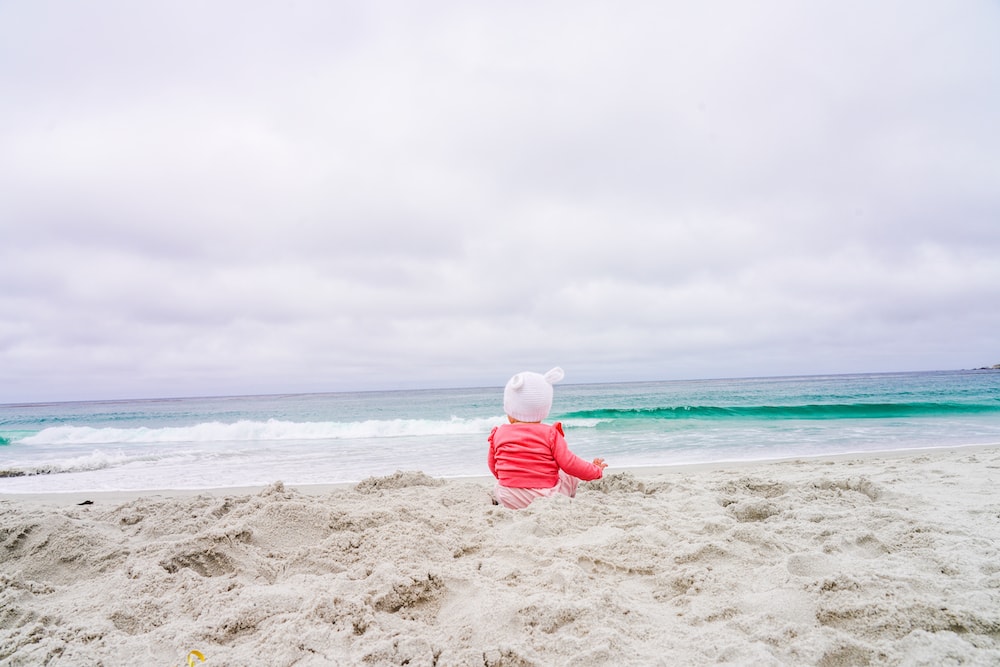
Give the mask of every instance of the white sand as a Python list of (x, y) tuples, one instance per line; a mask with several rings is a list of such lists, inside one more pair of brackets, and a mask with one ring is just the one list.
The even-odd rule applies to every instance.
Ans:
[(76, 496), (0, 498), (0, 665), (184, 665), (192, 648), (206, 654), (208, 666), (285, 665), (998, 665), (1000, 653), (1000, 447), (829, 460), (792, 461), (726, 468), (616, 474), (584, 487), (576, 499), (542, 500), (518, 513), (490, 505), (487, 479), (441, 483), (418, 473), (399, 474), (348, 488), (300, 491), (276, 484), (262, 491), (138, 496), (93, 496), (94, 505), (76, 506)]

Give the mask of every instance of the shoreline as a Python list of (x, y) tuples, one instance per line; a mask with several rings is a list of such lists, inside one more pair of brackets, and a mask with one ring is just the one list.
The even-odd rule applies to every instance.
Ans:
[[(90, 491), (14, 492), (0, 491), (0, 500), (19, 501), (29, 503), (56, 504), (62, 506), (76, 504), (86, 501), (109, 503), (126, 503), (141, 498), (189, 498), (204, 495), (219, 497), (233, 495), (237, 496), (257, 494), (278, 482), (305, 495), (316, 496), (353, 488), (365, 480), (321, 484), (285, 484), (279, 479), (268, 484), (224, 487), (211, 487), (184, 489), (155, 489)], [(641, 478), (684, 473), (697, 473), (727, 470), (736, 470), (798, 462), (842, 462), (848, 460), (866, 461), (901, 458), (939, 452), (975, 452), (1000, 448), (1000, 443), (899, 449), (807, 456), (799, 456), (750, 460), (724, 461), (616, 468), (609, 468), (607, 474), (624, 473)], [(446, 483), (479, 483), (489, 488), (495, 480), (490, 474), (475, 476), (444, 477), (436, 478)]]

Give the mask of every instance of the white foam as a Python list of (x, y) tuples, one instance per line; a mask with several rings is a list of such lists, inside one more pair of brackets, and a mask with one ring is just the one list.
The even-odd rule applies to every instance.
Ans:
[(19, 440), (18, 444), (37, 445), (78, 445), (205, 442), (243, 442), (375, 438), (408, 436), (460, 435), (486, 433), (503, 418), (464, 419), (453, 417), (449, 420), (403, 419), (350, 422), (295, 422), (270, 419), (266, 421), (241, 420), (233, 423), (207, 422), (191, 426), (154, 428), (143, 427), (122, 429), (66, 426), (51, 427)]
[(97, 471), (122, 466), (133, 462), (155, 460), (156, 457), (144, 456), (138, 456), (121, 451), (109, 452), (95, 449), (92, 453), (42, 463), (22, 468), (21, 472), (29, 476), (62, 473)]

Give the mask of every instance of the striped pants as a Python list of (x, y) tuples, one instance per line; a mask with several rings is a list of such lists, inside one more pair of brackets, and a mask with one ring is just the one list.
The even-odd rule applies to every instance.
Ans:
[(498, 483), (494, 490), (494, 497), (502, 505), (510, 509), (521, 509), (527, 507), (534, 499), (542, 497), (549, 497), (560, 494), (573, 498), (581, 480), (559, 470), (559, 483), (550, 488), (516, 488), (503, 486)]

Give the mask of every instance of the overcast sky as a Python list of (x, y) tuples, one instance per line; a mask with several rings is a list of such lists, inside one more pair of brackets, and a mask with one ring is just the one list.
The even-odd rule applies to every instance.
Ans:
[(565, 367), (566, 383), (969, 368), (1000, 362), (1000, 4), (992, 0), (611, 2), (565, 1), (371, 1), (0, 1), (0, 402), (497, 385), (519, 370)]

